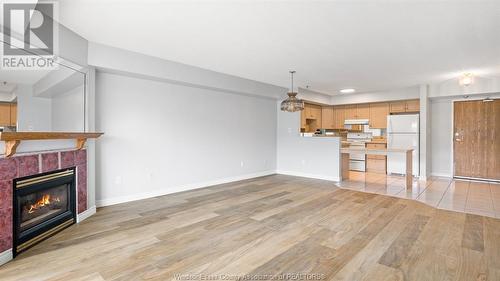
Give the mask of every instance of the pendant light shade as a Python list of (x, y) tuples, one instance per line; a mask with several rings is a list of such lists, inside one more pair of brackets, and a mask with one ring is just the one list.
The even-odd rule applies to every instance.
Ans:
[(286, 93), (288, 94), (288, 98), (281, 102), (281, 110), (284, 111), (289, 112), (293, 112), (300, 111), (304, 109), (304, 104), (303, 100), (299, 99), (296, 97), (297, 93), (293, 91), (293, 75), (296, 71), (290, 71), (291, 77), (291, 87), (290, 92)]

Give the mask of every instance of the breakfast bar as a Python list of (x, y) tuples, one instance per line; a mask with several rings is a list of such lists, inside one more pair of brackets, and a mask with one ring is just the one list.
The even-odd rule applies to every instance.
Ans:
[(382, 149), (356, 148), (343, 147), (341, 150), (341, 173), (340, 177), (342, 181), (349, 178), (349, 154), (353, 153), (357, 154), (372, 155), (382, 155), (386, 156), (390, 153), (400, 153), (406, 155), (406, 171), (405, 175), (406, 183), (406, 188), (409, 189), (412, 187), (412, 161), (413, 163), (412, 155), (413, 149), (400, 149), (392, 148)]

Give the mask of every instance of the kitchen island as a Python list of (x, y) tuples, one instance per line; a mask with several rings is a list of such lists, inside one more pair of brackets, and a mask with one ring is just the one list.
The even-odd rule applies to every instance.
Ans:
[(412, 156), (413, 149), (392, 149), (388, 148), (380, 149), (375, 149), (367, 148), (363, 149), (359, 148), (353, 148), (343, 147), (340, 149), (341, 155), (341, 164), (340, 162), (341, 169), (341, 173), (340, 177), (342, 181), (349, 178), (349, 154), (354, 153), (354, 154), (375, 155), (382, 155), (386, 156), (390, 153), (400, 153), (406, 155), (406, 171), (405, 175), (406, 181), (406, 188), (409, 189), (412, 187), (412, 165), (413, 161)]

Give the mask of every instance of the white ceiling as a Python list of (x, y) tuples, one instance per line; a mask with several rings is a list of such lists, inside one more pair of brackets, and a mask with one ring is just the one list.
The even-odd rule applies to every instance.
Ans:
[(368, 1), (181, 1), (151, 1), (72, 0), (60, 2), (60, 21), (66, 26), (92, 41), (255, 80), (282, 86), (289, 86), (289, 69), (297, 70), (296, 85), (336, 95), (341, 88), (355, 88), (359, 92), (390, 89), (442, 81), (453, 78), (463, 72), (472, 71), (479, 76), (500, 76), (500, 1), (462, 0), (434, 1)]

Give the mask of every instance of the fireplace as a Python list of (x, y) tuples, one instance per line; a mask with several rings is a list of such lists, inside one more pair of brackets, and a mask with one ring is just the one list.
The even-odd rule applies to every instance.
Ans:
[(75, 167), (21, 178), (15, 179), (13, 183), (13, 250), (14, 256), (72, 224), (76, 221)]

